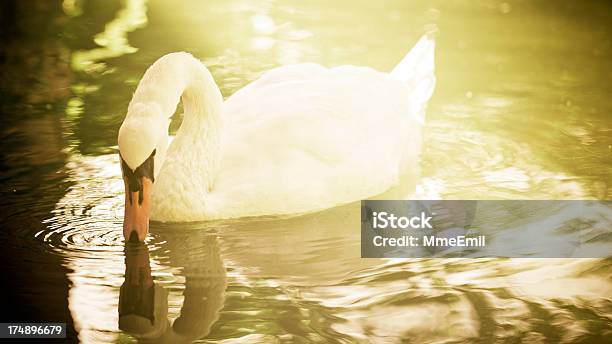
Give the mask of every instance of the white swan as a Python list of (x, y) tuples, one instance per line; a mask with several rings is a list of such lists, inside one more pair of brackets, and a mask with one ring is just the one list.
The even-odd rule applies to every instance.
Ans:
[[(130, 237), (133, 230), (142, 241), (148, 232), (149, 211), (153, 221), (179, 222), (267, 215), (297, 214), (315, 211), (371, 197), (384, 192), (396, 183), (402, 170), (417, 162), (425, 106), (434, 89), (434, 40), (424, 35), (413, 49), (389, 74), (364, 67), (346, 66), (327, 68), (314, 64), (300, 64), (280, 67), (267, 71), (259, 78), (224, 100), (211, 74), (203, 64), (188, 53), (171, 53), (160, 58), (145, 72), (128, 107), (126, 117), (119, 131), (118, 140), (126, 191), (124, 235)], [(168, 135), (169, 120), (181, 98), (185, 112), (183, 122), (171, 144)]]

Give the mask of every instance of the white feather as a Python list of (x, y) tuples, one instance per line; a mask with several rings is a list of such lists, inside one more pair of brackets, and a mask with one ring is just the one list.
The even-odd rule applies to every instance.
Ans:
[[(151, 219), (162, 221), (192, 221), (265, 215), (281, 215), (311, 212), (375, 196), (395, 185), (403, 169), (418, 163), (421, 141), (422, 113), (433, 90), (433, 40), (424, 37), (391, 73), (379, 72), (369, 68), (350, 66), (327, 68), (314, 64), (301, 64), (281, 67), (270, 70), (223, 102), (219, 90), (207, 69), (189, 54), (177, 53), (166, 55), (149, 68), (139, 85), (130, 106), (124, 126), (132, 128), (133, 119), (142, 116), (142, 107), (134, 104), (149, 104), (144, 108), (161, 109), (162, 119), (152, 111), (150, 122), (142, 121), (139, 129), (151, 133), (134, 135), (155, 138), (139, 144), (125, 137), (134, 130), (120, 130), (119, 145), (122, 154), (129, 152), (132, 160), (146, 159), (153, 149), (164, 150), (155, 163), (162, 165), (154, 185)], [(167, 132), (167, 117), (172, 115), (182, 95), (185, 111), (184, 121), (166, 154), (167, 137), (159, 139), (156, 132)]]

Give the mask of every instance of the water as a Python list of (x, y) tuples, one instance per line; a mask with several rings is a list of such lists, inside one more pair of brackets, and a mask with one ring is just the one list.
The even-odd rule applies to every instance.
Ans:
[[(0, 170), (2, 229), (0, 239), (5, 266), (3, 321), (67, 321), (70, 340), (86, 342), (135, 342), (135, 337), (160, 336), (160, 341), (245, 342), (418, 342), (609, 342), (612, 335), (612, 272), (609, 259), (397, 259), (393, 260), (359, 259), (358, 204), (293, 219), (259, 219), (174, 226), (153, 223), (146, 246), (125, 246), (121, 233), (123, 192), (115, 137), (136, 84), (147, 66), (164, 53), (187, 49), (208, 64), (225, 97), (276, 65), (309, 61), (332, 65), (351, 63), (389, 71), (425, 30), (438, 27), (436, 59), (438, 84), (428, 110), (421, 174), (412, 187), (414, 197), (471, 199), (612, 199), (612, 124), (609, 94), (612, 84), (612, 11), (608, 2), (430, 1), (373, 3), (365, 1), (308, 2), (184, 1), (180, 2), (144, 1), (87, 2), (61, 1), (4, 2), (1, 9), (2, 47), (0, 94), (2, 116)], [(153, 326), (138, 326), (138, 319), (118, 316), (136, 308), (143, 319), (154, 318)], [(181, 108), (171, 128), (180, 126)]]

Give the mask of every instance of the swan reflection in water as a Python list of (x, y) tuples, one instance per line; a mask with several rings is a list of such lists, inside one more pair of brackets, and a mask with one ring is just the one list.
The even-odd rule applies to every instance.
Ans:
[(181, 262), (184, 269), (185, 277), (184, 302), (179, 316), (171, 326), (168, 317), (168, 291), (154, 282), (151, 271), (148, 246), (139, 242), (128, 242), (125, 246), (125, 280), (120, 289), (118, 308), (119, 318), (119, 329), (135, 337), (139, 342), (150, 343), (182, 343), (191, 342), (209, 334), (212, 326), (217, 320), (224, 303), (224, 295), (227, 283), (225, 268), (220, 256), (216, 235), (205, 235), (202, 241), (197, 243), (197, 251), (186, 249), (190, 254), (185, 262)]

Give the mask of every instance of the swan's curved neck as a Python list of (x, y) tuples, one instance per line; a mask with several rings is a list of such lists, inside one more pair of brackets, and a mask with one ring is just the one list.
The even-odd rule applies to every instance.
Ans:
[[(160, 58), (148, 69), (140, 82), (129, 106), (130, 108), (142, 102), (148, 108), (158, 108), (158, 118), (151, 118), (150, 126), (155, 126), (165, 134), (156, 147), (155, 174), (161, 177), (165, 174), (174, 174), (174, 170), (189, 169), (191, 180), (182, 182), (198, 184), (183, 186), (210, 189), (215, 175), (220, 147), (222, 120), (221, 116), (223, 101), (221, 93), (208, 69), (198, 60), (188, 53), (171, 53)], [(171, 146), (167, 149), (169, 119), (174, 113), (181, 98), (184, 109), (184, 116), (182, 124)], [(182, 176), (167, 176), (161, 179), (186, 178)]]

